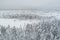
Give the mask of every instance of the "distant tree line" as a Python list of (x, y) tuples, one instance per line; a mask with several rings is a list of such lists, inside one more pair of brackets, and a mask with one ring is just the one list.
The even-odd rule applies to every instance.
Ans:
[[(38, 20), (43, 19), (48, 19), (55, 18), (53, 16), (49, 17), (41, 16), (33, 14), (11, 14), (13, 15), (7, 14), (9, 15), (3, 15), (2, 18), (14, 19), (25, 19), (23, 20), (32, 19), (40, 19)], [(0, 18), (1, 18), (1, 17), (0, 16)]]

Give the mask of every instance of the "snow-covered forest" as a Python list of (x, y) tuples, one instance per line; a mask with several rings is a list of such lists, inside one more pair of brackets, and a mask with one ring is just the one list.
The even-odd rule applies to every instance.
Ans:
[(38, 10), (0, 10), (0, 40), (60, 40), (60, 13), (59, 15), (60, 12), (58, 11), (54, 11), (48, 12), (50, 11), (47, 12), (46, 10), (46, 12)]

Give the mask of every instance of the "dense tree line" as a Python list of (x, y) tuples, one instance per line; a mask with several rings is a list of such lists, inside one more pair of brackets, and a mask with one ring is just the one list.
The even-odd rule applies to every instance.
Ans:
[(25, 20), (30, 19), (40, 19), (38, 20), (42, 19), (51, 18), (53, 17), (47, 17), (38, 15), (32, 14), (15, 14), (11, 15), (10, 14), (6, 15), (2, 15), (2, 17), (0, 17), (0, 18), (4, 18), (13, 19), (21, 19)]

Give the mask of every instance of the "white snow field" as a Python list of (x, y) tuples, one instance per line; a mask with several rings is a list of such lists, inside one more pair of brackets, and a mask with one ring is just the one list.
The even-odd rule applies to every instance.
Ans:
[(8, 19), (0, 18), (0, 25), (2, 25), (6, 27), (9, 25), (11, 26), (9, 27), (14, 27), (15, 26), (17, 28), (22, 27), (23, 29), (26, 25), (27, 24), (38, 23), (40, 21), (38, 20), (25, 20), (13, 19)]

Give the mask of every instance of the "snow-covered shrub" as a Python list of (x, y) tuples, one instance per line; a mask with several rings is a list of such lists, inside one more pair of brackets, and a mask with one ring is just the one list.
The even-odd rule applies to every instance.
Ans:
[(15, 26), (11, 28), (8, 24), (8, 27), (7, 27), (0, 25), (0, 40), (59, 40), (60, 39), (59, 28), (60, 27), (59, 24), (59, 20), (53, 20), (51, 21), (44, 21), (37, 23), (28, 24), (26, 25), (26, 29), (23, 30), (22, 28), (16, 28)]

